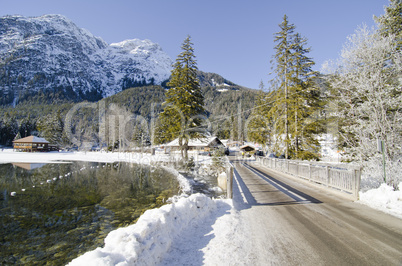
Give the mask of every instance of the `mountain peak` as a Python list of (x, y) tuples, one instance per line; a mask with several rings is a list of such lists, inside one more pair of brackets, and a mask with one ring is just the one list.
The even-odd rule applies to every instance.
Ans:
[(8, 16), (0, 18), (0, 96), (4, 98), (2, 103), (10, 103), (23, 94), (28, 94), (46, 90), (60, 91), (76, 100), (94, 100), (111, 95), (132, 86), (150, 84), (160, 84), (169, 78), (172, 64), (172, 60), (158, 45), (148, 40), (133, 39), (109, 45), (105, 41), (86, 30), (78, 27), (70, 20), (64, 16), (51, 14), (38, 17)]

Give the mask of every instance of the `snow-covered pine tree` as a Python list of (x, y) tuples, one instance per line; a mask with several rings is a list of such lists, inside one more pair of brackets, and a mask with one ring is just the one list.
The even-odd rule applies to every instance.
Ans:
[(390, 5), (385, 8), (385, 14), (379, 17), (374, 16), (374, 20), (378, 23), (379, 28), (379, 32), (382, 36), (387, 37), (391, 35), (395, 36), (395, 40), (400, 50), (402, 46), (402, 0), (390, 0)]

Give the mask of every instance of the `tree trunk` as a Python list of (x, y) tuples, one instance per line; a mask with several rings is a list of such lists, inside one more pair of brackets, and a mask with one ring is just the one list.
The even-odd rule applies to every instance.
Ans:
[(179, 148), (181, 153), (181, 157), (184, 158), (183, 153), (183, 148), (182, 141), (183, 141), (182, 137), (179, 137), (178, 140)]
[(185, 138), (183, 147), (184, 153), (184, 157), (183, 157), (185, 161), (188, 161), (188, 148), (189, 150), (188, 143), (188, 139), (186, 139)]

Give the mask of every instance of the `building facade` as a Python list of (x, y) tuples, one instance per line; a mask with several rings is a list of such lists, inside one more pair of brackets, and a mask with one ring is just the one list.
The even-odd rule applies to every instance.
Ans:
[(15, 151), (28, 152), (40, 152), (49, 151), (49, 143), (46, 139), (37, 137), (35, 136), (30, 136), (28, 137), (27, 137), (16, 140), (13, 141), (13, 148)]

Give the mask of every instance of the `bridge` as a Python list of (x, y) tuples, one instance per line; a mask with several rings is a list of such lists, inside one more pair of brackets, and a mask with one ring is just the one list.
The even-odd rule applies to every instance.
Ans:
[(250, 254), (254, 265), (386, 265), (402, 265), (402, 221), (396, 217), (380, 212), (361, 204), (354, 202), (354, 195), (341, 192), (322, 186), (315, 186), (311, 182), (272, 170), (266, 166), (253, 160), (241, 159), (231, 156), (229, 158), (233, 166), (233, 200), (235, 208), (239, 211), (240, 218), (245, 221), (250, 236), (253, 240), (253, 254)]

